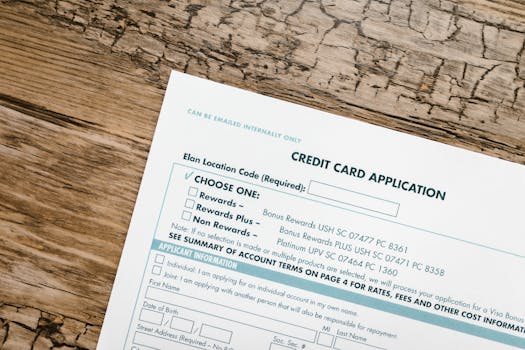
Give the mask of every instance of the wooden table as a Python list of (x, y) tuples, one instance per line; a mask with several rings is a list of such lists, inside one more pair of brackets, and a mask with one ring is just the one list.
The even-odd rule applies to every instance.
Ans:
[(124, 0), (0, 0), (0, 349), (95, 349), (170, 69), (174, 69), (221, 82), (520, 163), (525, 163), (525, 4), (520, 0), (476, 0), (464, 1), (430, 0), (327, 0), (308, 1), (272, 0), (187, 1), (167, 0), (134, 1)]

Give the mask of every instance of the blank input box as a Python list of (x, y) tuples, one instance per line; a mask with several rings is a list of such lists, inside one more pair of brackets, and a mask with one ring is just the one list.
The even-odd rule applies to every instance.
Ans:
[(214, 340), (229, 344), (231, 340), (232, 334), (232, 332), (228, 330), (205, 324), (203, 324), (200, 331), (200, 335), (203, 337)]
[(331, 347), (333, 343), (334, 340), (334, 336), (329, 334), (320, 332), (317, 340), (317, 344), (327, 347)]
[(311, 195), (355, 207), (391, 216), (396, 217), (398, 213), (400, 204), (395, 202), (372, 196), (340, 187), (312, 180), (311, 180), (309, 185), (308, 192)]
[(190, 333), (193, 331), (194, 323), (195, 322), (191, 320), (173, 316), (170, 323), (170, 328), (181, 331), (185, 332)]
[(148, 322), (153, 324), (160, 325), (162, 324), (164, 314), (160, 312), (155, 311), (143, 308), (139, 316), (139, 320), (144, 322)]

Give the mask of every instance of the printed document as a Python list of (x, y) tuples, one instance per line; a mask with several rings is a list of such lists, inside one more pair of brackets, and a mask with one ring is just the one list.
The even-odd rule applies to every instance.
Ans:
[(167, 89), (99, 341), (98, 350), (200, 349), (209, 350), (358, 350), (457, 349), (496, 350), (525, 349), (525, 166), (520, 165), (187, 75), (173, 71)]

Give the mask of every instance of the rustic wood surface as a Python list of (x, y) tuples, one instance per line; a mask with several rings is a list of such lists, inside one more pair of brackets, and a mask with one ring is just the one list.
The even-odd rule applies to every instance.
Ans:
[(191, 1), (175, 0), (0, 0), (0, 350), (95, 349), (100, 329), (170, 69), (179, 70), (221, 82), (517, 162), (525, 164), (525, 3), (520, 0), (318, 0), (314, 1), (266, 0)]

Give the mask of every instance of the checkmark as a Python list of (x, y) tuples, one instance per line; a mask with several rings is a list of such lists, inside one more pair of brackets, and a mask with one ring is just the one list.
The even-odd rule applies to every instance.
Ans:
[(185, 174), (185, 179), (187, 180), (192, 176), (194, 172), (193, 171)]

